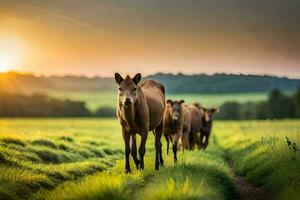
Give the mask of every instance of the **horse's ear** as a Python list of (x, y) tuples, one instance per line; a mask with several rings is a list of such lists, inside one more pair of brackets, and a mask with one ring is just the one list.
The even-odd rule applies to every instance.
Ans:
[(194, 103), (193, 105), (199, 109), (201, 109), (202, 108), (200, 104), (198, 103)]
[(119, 73), (115, 73), (115, 79), (116, 83), (120, 85), (120, 83), (124, 80), (120, 74)]
[(168, 102), (166, 103), (172, 105), (173, 103), (173, 101), (169, 99), (165, 102)]
[(141, 78), (141, 73), (137, 73), (139, 74), (136, 74), (132, 80), (134, 81), (137, 86), (139, 82), (140, 82)]
[(218, 108), (213, 108), (211, 109), (213, 113), (216, 113), (220, 111), (220, 109)]
[(184, 100), (180, 100), (180, 104), (184, 103), (185, 101)]

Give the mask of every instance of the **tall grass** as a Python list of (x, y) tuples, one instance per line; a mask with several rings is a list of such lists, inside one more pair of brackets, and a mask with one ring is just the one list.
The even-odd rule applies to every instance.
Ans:
[(120, 139), (114, 131), (118, 129), (112, 121), (105, 120), (99, 121), (95, 120), (67, 119), (54, 120), (48, 119), (31, 119), (26, 120), (21, 119), (17, 120), (0, 120), (0, 199), (25, 199), (30, 198), (33, 194), (42, 189), (52, 189), (63, 182), (77, 179), (109, 168), (113, 166), (115, 161), (122, 158), (122, 147), (120, 143)]
[[(218, 132), (218, 140), (222, 146), (227, 152), (229, 157), (235, 162), (237, 174), (238, 173), (243, 176), (249, 181), (264, 188), (269, 193), (272, 198), (283, 199), (299, 199), (300, 195), (300, 148), (300, 125), (299, 121), (285, 120), (281, 121), (276, 121), (262, 122), (256, 121), (235, 123), (237, 122), (219, 123), (215, 128), (216, 132)], [(290, 149), (285, 137), (287, 137), (295, 143), (297, 150)], [(226, 127), (229, 128), (226, 132), (220, 130), (226, 130)]]
[(132, 163), (132, 174), (124, 174), (123, 143), (119, 126), (117, 120), (108, 119), (0, 119), (0, 199), (235, 199), (240, 197), (234, 181), (234, 174), (230, 167), (228, 160), (232, 161), (236, 167), (234, 171), (240, 175), (245, 177), (247, 181), (262, 187), (273, 199), (295, 199), (299, 196), (300, 170), (299, 166), (300, 120), (269, 121), (227, 122), (217, 121), (215, 124), (209, 146), (207, 151), (179, 152), (179, 161), (175, 166), (171, 154), (166, 156), (166, 146), (163, 138), (163, 156), (165, 160), (165, 166), (158, 172), (154, 170), (154, 147), (153, 136), (150, 132), (148, 137), (144, 171), (135, 170)]
[(152, 152), (146, 157), (145, 170), (143, 171), (133, 170), (133, 173), (128, 175), (123, 173), (124, 167), (123, 161), (118, 162), (116, 166), (110, 171), (104, 172), (85, 178), (78, 183), (70, 182), (62, 185), (49, 193), (39, 194), (47, 199), (86, 199), (90, 200), (103, 199), (155, 199), (159, 200), (168, 199), (227, 199), (238, 198), (239, 196), (234, 183), (233, 175), (230, 170), (228, 165), (225, 160), (224, 154), (216, 147), (211, 147), (208, 152), (198, 152), (200, 151), (179, 153), (180, 160), (176, 165), (173, 163), (172, 156), (165, 156), (165, 167), (158, 172), (154, 171), (154, 152)]

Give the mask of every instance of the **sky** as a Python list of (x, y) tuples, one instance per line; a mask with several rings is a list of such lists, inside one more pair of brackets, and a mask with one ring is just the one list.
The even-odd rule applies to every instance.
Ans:
[(176, 73), (181, 72), (189, 74), (198, 73), (224, 73), (267, 74), (300, 78), (300, 0), (294, 0), (163, 0), (53, 0), (49, 1), (35, 0), (0, 0), (0, 72), (11, 70), (47, 75), (63, 75), (68, 74), (94, 76), (112, 76), (114, 72), (152, 74), (157, 72)]

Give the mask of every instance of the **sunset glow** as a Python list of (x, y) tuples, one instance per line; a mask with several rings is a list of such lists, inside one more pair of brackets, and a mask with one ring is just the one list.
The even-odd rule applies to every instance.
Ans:
[(16, 37), (10, 36), (4, 34), (0, 34), (0, 72), (5, 72), (13, 70), (19, 70), (22, 65), (23, 56), (25, 52), (24, 45), (24, 41)]
[[(60, 75), (69, 74), (95, 76), (112, 76), (114, 72), (151, 74), (159, 72), (174, 73), (182, 72), (187, 74), (200, 73), (240, 73), (269, 74), (293, 77), (300, 77), (300, 44), (299, 33), (300, 15), (294, 0), (276, 1), (272, 4), (272, 8), (258, 0), (248, 1), (236, 6), (233, 0), (231, 3), (208, 1), (186, 1), (174, 0), (174, 6), (166, 1), (94, 1), (59, 1), (55, 3), (51, 1), (42, 1), (38, 3), (33, 0), (23, 1), (5, 0), (0, 7), (0, 50), (5, 52), (1, 59), (1, 71), (16, 69), (26, 72), (49, 75), (55, 74)], [(283, 6), (288, 12), (282, 12)], [(1, 40), (5, 42), (5, 46), (1, 44)]]
[(13, 69), (13, 60), (12, 56), (8, 55), (0, 54), (0, 72), (5, 72), (9, 71)]

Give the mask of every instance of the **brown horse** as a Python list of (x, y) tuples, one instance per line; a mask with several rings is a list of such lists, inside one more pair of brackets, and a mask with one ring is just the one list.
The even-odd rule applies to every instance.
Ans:
[(177, 101), (167, 100), (167, 105), (164, 114), (163, 126), (164, 132), (164, 137), (166, 138), (167, 144), (167, 155), (169, 151), (169, 140), (171, 140), (173, 145), (174, 161), (176, 164), (177, 160), (177, 156), (178, 142), (179, 138), (181, 138), (182, 144), (182, 149), (183, 151), (188, 149), (189, 147), (189, 136), (191, 121), (191, 115), (189, 110), (187, 106), (183, 105), (184, 101), (184, 100)]
[(198, 143), (197, 139), (200, 132), (200, 130), (202, 127), (202, 117), (200, 109), (200, 106), (197, 104), (193, 105), (189, 105), (188, 107), (190, 111), (191, 115), (191, 125), (189, 137), (190, 148), (191, 150), (195, 148), (197, 141)]
[[(131, 172), (130, 168), (129, 159), (130, 151), (137, 169), (144, 169), (144, 155), (146, 151), (145, 147), (148, 134), (149, 131), (153, 131), (155, 135), (155, 148), (156, 152), (155, 169), (159, 170), (159, 164), (163, 166), (163, 161), (161, 147), (162, 145), (160, 140), (162, 135), (162, 129), (163, 115), (165, 107), (165, 89), (163, 85), (152, 80), (147, 80), (139, 84), (141, 77), (140, 73), (131, 78), (127, 75), (125, 79), (118, 73), (115, 74), (115, 80), (118, 85), (118, 96), (117, 115), (122, 128), (122, 133), (125, 145), (125, 173)], [(136, 137), (136, 133), (141, 136), (141, 141), (139, 149), (139, 153), (140, 159), (138, 160), (137, 156)]]

